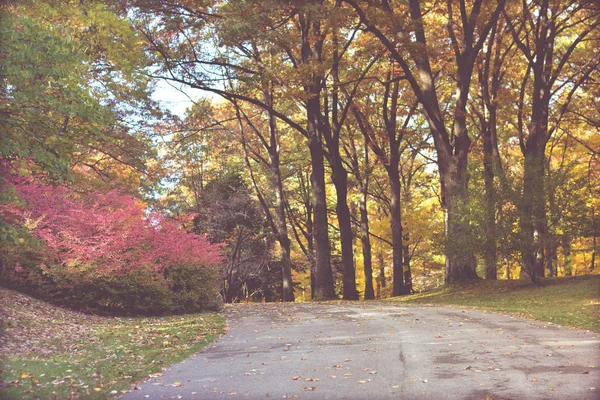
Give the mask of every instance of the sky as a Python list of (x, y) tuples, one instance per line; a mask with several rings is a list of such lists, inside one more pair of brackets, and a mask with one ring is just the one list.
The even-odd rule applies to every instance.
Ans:
[(153, 100), (158, 101), (161, 105), (180, 117), (184, 117), (186, 110), (192, 106), (193, 102), (197, 100), (201, 97), (210, 97), (210, 94), (199, 90), (190, 88), (184, 85), (166, 81), (167, 80), (159, 80), (152, 96)]

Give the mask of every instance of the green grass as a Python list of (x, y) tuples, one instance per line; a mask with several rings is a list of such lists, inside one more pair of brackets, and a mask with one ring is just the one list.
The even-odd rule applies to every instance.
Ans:
[(501, 281), (479, 281), (467, 284), (409, 296), (390, 299), (390, 301), (417, 304), (439, 304), (469, 307), (482, 310), (508, 313), (532, 319), (549, 322), (561, 325), (600, 332), (600, 275), (595, 275), (587, 276), (552, 278), (543, 279), (538, 285), (533, 285), (528, 281), (523, 280)]
[(216, 313), (207, 313), (157, 318), (99, 318), (71, 312), (0, 288), (0, 313), (9, 322), (4, 324), (2, 355), (0, 398), (19, 399), (109, 399), (124, 393), (133, 385), (151, 376), (160, 374), (163, 368), (183, 360), (210, 343), (224, 331), (224, 318)]

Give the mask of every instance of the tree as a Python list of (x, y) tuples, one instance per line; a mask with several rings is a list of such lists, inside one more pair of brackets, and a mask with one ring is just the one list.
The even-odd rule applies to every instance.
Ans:
[[(400, 161), (400, 143), (407, 132), (407, 128), (416, 109), (416, 103), (412, 106), (399, 104), (399, 98), (401, 91), (399, 82), (400, 78), (390, 70), (387, 74), (383, 84), (384, 92), (381, 102), (382, 132), (375, 132), (367, 116), (357, 107), (353, 108), (354, 115), (362, 133), (369, 147), (375, 154), (387, 172), (390, 188), (390, 207), (393, 257), (393, 296), (409, 294), (410, 290), (405, 281), (404, 261), (403, 254), (404, 249), (401, 216), (401, 193), (399, 169)], [(398, 129), (399, 113), (404, 117), (403, 125)]]
[(222, 291), (225, 302), (234, 302), (243, 299), (247, 300), (252, 293), (256, 292), (267, 298), (272, 298), (277, 286), (281, 285), (281, 275), (275, 268), (270, 255), (273, 243), (272, 236), (265, 233), (266, 223), (259, 204), (250, 196), (251, 192), (237, 173), (226, 173), (208, 182), (200, 194), (199, 213), (194, 216), (193, 225), (194, 232), (209, 234), (213, 241), (226, 243), (222, 268)]
[(448, 283), (476, 278), (471, 234), (469, 224), (468, 178), (467, 169), (468, 153), (471, 142), (467, 128), (467, 102), (476, 57), (483, 46), (492, 27), (496, 22), (504, 6), (505, 1), (500, 1), (488, 9), (481, 0), (475, 1), (469, 12), (464, 0), (459, 2), (461, 24), (455, 21), (454, 0), (447, 0), (447, 39), (451, 43), (456, 65), (456, 97), (452, 119), (452, 130), (448, 131), (435, 83), (436, 77), (433, 72), (426, 34), (427, 23), (419, 0), (409, 0), (407, 8), (384, 2), (378, 6), (353, 0), (345, 0), (354, 10), (368, 31), (378, 38), (406, 76), (412, 90), (423, 108), (436, 148), (443, 203), (446, 214), (446, 238), (447, 268), (446, 279)]
[[(283, 180), (280, 165), (280, 141), (276, 118), (268, 112), (268, 137), (262, 133), (262, 129), (257, 126), (234, 101), (233, 105), (237, 108), (235, 112), (238, 120), (245, 160), (255, 192), (266, 216), (269, 225), (281, 247), (282, 289), (282, 301), (294, 301), (293, 285), (291, 271), (292, 267), (291, 256), (291, 242), (288, 234), (284, 195)], [(250, 152), (254, 159), (260, 162), (269, 169), (271, 185), (274, 190), (275, 198), (275, 216), (270, 212), (271, 208), (255, 177), (250, 160)], [(244, 128), (246, 124), (258, 138), (261, 144), (267, 152), (267, 158), (262, 157), (259, 150), (252, 149), (248, 143), (247, 135)], [(265, 104), (273, 106), (273, 89), (265, 88)]]
[(148, 78), (142, 74), (146, 62), (141, 44), (128, 20), (119, 17), (101, 1), (84, 2), (69, 1), (67, 5), (49, 1), (26, 1), (3, 4), (0, 9), (3, 22), (0, 27), (1, 52), (0, 73), (1, 88), (0, 123), (4, 132), (0, 140), (0, 154), (5, 157), (27, 159), (59, 179), (67, 178), (74, 162), (96, 167), (100, 164), (91, 154), (104, 154), (124, 164), (128, 163), (138, 169), (144, 169), (135, 159), (122, 156), (124, 152), (115, 153), (116, 142), (134, 119), (125, 120), (124, 111), (149, 109)]
[[(585, 40), (600, 24), (599, 9), (590, 2), (581, 2), (572, 6), (563, 3), (540, 0), (542, 1), (523, 2), (517, 19), (513, 19), (509, 9), (504, 14), (517, 48), (526, 60), (526, 69), (522, 79), (518, 117), (519, 144), (524, 158), (524, 172), (522, 198), (519, 204), (523, 269), (534, 282), (544, 275), (543, 253), (547, 238), (546, 198), (544, 184), (546, 158), (545, 153), (547, 143), (561, 121), (574, 94), (600, 63), (599, 54), (593, 54), (591, 58), (578, 54), (585, 45)], [(552, 126), (550, 124), (550, 105), (553, 99), (561, 101), (556, 112)]]

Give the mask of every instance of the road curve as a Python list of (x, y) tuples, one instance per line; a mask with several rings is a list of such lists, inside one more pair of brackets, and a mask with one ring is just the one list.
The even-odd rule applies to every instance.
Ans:
[(182, 363), (171, 366), (162, 376), (151, 379), (123, 397), (127, 400), (144, 399), (465, 399), (600, 399), (600, 337), (596, 334), (503, 315), (439, 306), (399, 306), (382, 303), (341, 302), (337, 303), (252, 304), (228, 306), (225, 310), (229, 328), (225, 335), (203, 351)]

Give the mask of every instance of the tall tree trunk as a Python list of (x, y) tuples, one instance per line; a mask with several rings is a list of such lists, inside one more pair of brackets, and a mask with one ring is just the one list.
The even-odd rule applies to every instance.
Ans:
[(317, 113), (319, 113), (319, 100), (317, 96), (307, 101), (309, 144), (312, 170), (311, 177), (312, 205), (314, 219), (313, 232), (315, 255), (315, 283), (314, 298), (318, 300), (336, 298), (330, 259), (330, 245), (328, 233), (328, 226), (327, 209), (325, 187), (324, 161), (323, 146), (320, 133), (318, 130)]
[(398, 296), (408, 293), (404, 284), (403, 259), (403, 248), (401, 216), (400, 191), (400, 180), (397, 168), (390, 168), (386, 167), (390, 179), (391, 191), (390, 208), (392, 243), (393, 269), (393, 283), (392, 296)]
[(547, 237), (545, 249), (545, 263), (547, 274), (548, 276), (553, 277), (557, 276), (557, 246), (556, 239), (555, 235), (548, 234)]
[(442, 182), (442, 194), (445, 207), (446, 257), (446, 283), (466, 281), (477, 278), (476, 269), (476, 262), (473, 250), (473, 243), (469, 217), (468, 176), (466, 165), (466, 155), (455, 160), (441, 164), (440, 171)]
[(544, 276), (543, 254), (545, 237), (547, 230), (544, 184), (545, 174), (545, 149), (547, 129), (547, 123), (545, 128), (539, 125), (533, 126), (527, 145), (523, 147), (524, 163), (524, 174), (522, 196), (520, 203), (520, 221), (523, 269), (529, 276), (533, 282)]
[(524, 160), (524, 174), (522, 195), (520, 200), (519, 215), (519, 223), (521, 235), (520, 239), (521, 247), (522, 264), (520, 277), (523, 278), (526, 273), (534, 283), (537, 279), (535, 264), (535, 256), (537, 243), (537, 239), (535, 233), (532, 210), (533, 210), (532, 199), (536, 190), (537, 176), (534, 165), (533, 158), (535, 157), (525, 155)]
[[(324, 156), (322, 134), (319, 121), (321, 116), (321, 97), (323, 77), (321, 73), (313, 72), (309, 82), (304, 87), (304, 92), (308, 97), (306, 101), (307, 123), (307, 134), (311, 159), (312, 172), (311, 177), (312, 205), (314, 216), (313, 234), (315, 253), (315, 281), (314, 296), (315, 300), (331, 299), (336, 297), (330, 258), (331, 250), (328, 233)], [(301, 60), (303, 65), (313, 67), (318, 63), (322, 62), (322, 47), (324, 39), (318, 19), (312, 19), (313, 15), (308, 15), (301, 12), (298, 17), (301, 28)]]
[[(282, 276), (282, 300), (285, 302), (292, 302), (295, 300), (294, 295), (293, 283), (292, 279), (291, 270), (291, 242), (288, 236), (286, 235), (280, 238), (279, 240), (281, 248)], [(285, 229), (285, 225), (284, 227), (280, 227), (280, 230)], [(278, 218), (278, 222), (282, 220)]]
[(373, 286), (373, 278), (372, 263), (371, 246), (369, 232), (369, 219), (367, 206), (368, 190), (367, 185), (362, 185), (360, 204), (360, 219), (361, 239), (365, 280), (364, 299), (366, 300), (375, 298)]
[(410, 265), (411, 259), (411, 255), (409, 245), (409, 233), (405, 231), (403, 239), (404, 246), (403, 251), (403, 260), (404, 278), (404, 282), (405, 290), (407, 294), (413, 292), (412, 279), (411, 269)]
[(343, 298), (346, 300), (358, 300), (359, 296), (356, 287), (356, 275), (354, 266), (353, 245), (353, 234), (351, 224), (350, 212), (347, 201), (347, 171), (343, 166), (339, 152), (339, 141), (336, 149), (330, 147), (332, 174), (332, 180), (336, 189), (336, 210), (340, 233), (343, 273)]
[(312, 205), (312, 199), (306, 203), (307, 214), (306, 221), (307, 243), (308, 255), (310, 266), (310, 279), (311, 295), (311, 299), (314, 299), (315, 295), (316, 285), (316, 262), (314, 246), (314, 237)]
[(381, 290), (386, 287), (385, 266), (384, 260), (384, 256), (382, 250), (377, 253), (378, 266), (379, 272), (377, 280), (377, 298), (381, 298)]
[(482, 132), (484, 152), (483, 167), (484, 165), (484, 181), (485, 193), (484, 210), (485, 228), (484, 249), (485, 271), (485, 278), (489, 280), (497, 280), (497, 241), (495, 212), (496, 208), (496, 193), (494, 183), (494, 149), (491, 129), (496, 123), (494, 114), (493, 122), (491, 116), (489, 123), (484, 122), (482, 128)]
[[(364, 174), (360, 167), (356, 146), (352, 136), (349, 137), (350, 147), (350, 154), (351, 165), (359, 187), (360, 197), (359, 203), (360, 217), (360, 236), (362, 247), (364, 277), (365, 275), (364, 299), (374, 299), (375, 295), (373, 285), (373, 276), (372, 253), (369, 228), (368, 199), (369, 185), (371, 170), (369, 162), (369, 152), (368, 139), (364, 137), (364, 145), (363, 149), (364, 161)], [(378, 281), (378, 294), (380, 289), (380, 284)]]
[[(291, 242), (289, 238), (287, 225), (285, 208), (283, 184), (280, 167), (280, 151), (277, 134), (277, 129), (275, 116), (269, 111), (269, 130), (270, 134), (268, 147), (270, 168), (275, 191), (275, 214), (277, 234), (277, 239), (280, 244), (281, 250), (282, 286), (282, 300), (285, 302), (294, 302), (294, 292), (291, 271)], [(272, 97), (270, 91), (265, 89), (265, 99), (267, 104), (271, 106), (273, 105)]]
[(594, 271), (595, 267), (596, 255), (596, 251), (597, 239), (595, 235), (593, 237), (593, 248), (591, 257), (590, 270), (590, 271)]
[(334, 29), (333, 38), (333, 63), (331, 73), (334, 83), (331, 93), (331, 122), (329, 118), (328, 106), (329, 102), (326, 97), (324, 107), (325, 113), (322, 117), (322, 127), (326, 145), (329, 152), (329, 160), (332, 171), (332, 181), (336, 190), (336, 210), (339, 227), (342, 257), (343, 277), (343, 300), (358, 300), (359, 296), (356, 286), (356, 277), (353, 246), (354, 234), (352, 230), (350, 212), (347, 201), (348, 183), (348, 175), (340, 154), (340, 134), (342, 122), (339, 112), (339, 72), (338, 31)]
[(373, 263), (371, 257), (371, 239), (369, 236), (369, 216), (367, 209), (366, 195), (364, 193), (360, 202), (360, 227), (361, 233), (360, 240), (362, 245), (363, 261), (363, 265), (365, 273), (365, 292), (364, 296), (365, 300), (370, 300), (375, 298), (375, 294), (373, 290)]

